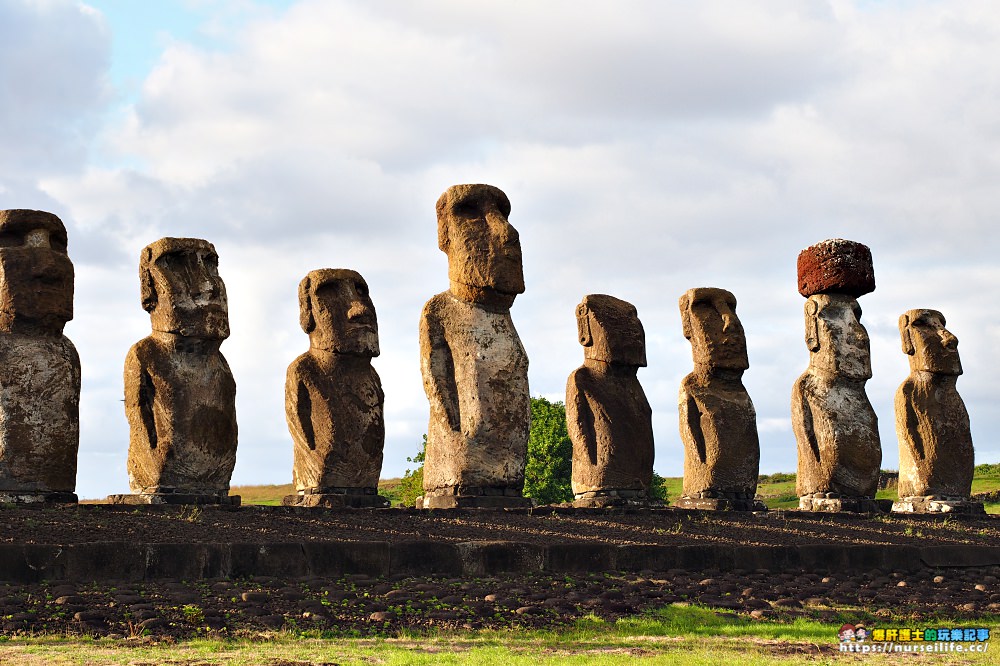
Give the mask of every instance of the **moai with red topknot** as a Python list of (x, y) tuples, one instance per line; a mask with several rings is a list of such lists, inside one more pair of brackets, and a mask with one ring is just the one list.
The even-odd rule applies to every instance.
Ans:
[(874, 512), (880, 510), (875, 500), (882, 456), (876, 415), (866, 394), (865, 384), (872, 376), (868, 333), (860, 321), (861, 309), (856, 299), (875, 290), (871, 252), (867, 246), (849, 240), (830, 239), (807, 248), (798, 257), (799, 292), (807, 298), (805, 306), (805, 340), (810, 353), (809, 366), (794, 384), (792, 394), (792, 423), (798, 447), (797, 493), (800, 498), (800, 509), (810, 511), (829, 511)]

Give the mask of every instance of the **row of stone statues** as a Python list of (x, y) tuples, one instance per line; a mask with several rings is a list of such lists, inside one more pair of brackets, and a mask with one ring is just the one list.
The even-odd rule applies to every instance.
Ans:
[[(456, 185), (437, 201), (439, 248), (449, 256), (449, 289), (427, 301), (420, 319), (421, 370), (430, 408), (421, 508), (531, 506), (522, 495), (530, 416), (526, 354), (511, 319), (510, 306), (524, 287), (519, 236), (508, 220), (511, 205), (503, 191), (488, 185)], [(143, 308), (150, 314), (152, 334), (131, 347), (124, 364), (125, 406), (130, 428), (128, 471), (131, 494), (111, 496), (117, 503), (230, 503), (229, 484), (236, 457), (235, 381), (219, 346), (230, 335), (226, 294), (213, 244), (199, 239), (164, 238), (142, 249), (139, 272)], [(66, 231), (57, 217), (40, 211), (8, 210), (0, 216), (0, 501), (75, 501), (80, 363), (74, 347), (61, 331), (72, 315), (73, 268), (66, 253)], [(311, 271), (299, 285), (300, 323), (311, 344), (287, 369), (286, 415), (293, 442), (295, 493), (284, 500), (288, 505), (376, 507), (388, 504), (377, 492), (384, 445), (383, 391), (370, 359), (379, 354), (376, 314), (363, 276), (349, 269)], [(799, 290), (804, 297), (809, 367), (793, 387), (792, 416), (799, 452), (797, 489), (803, 511), (872, 511), (881, 460), (877, 420), (863, 388), (871, 374), (869, 345), (856, 298), (875, 289), (870, 250), (859, 243), (835, 239), (805, 249), (798, 260)], [(654, 453), (650, 408), (636, 374), (646, 363), (644, 331), (634, 306), (610, 295), (586, 295), (575, 311), (585, 363), (568, 377), (566, 398), (567, 424), (573, 447), (572, 485), (578, 507), (648, 504)], [(700, 287), (686, 292), (679, 301), (684, 336), (692, 343), (694, 371), (683, 379), (679, 396), (680, 431), (685, 450), (683, 495), (674, 505), (695, 509), (764, 510), (755, 498), (760, 454), (754, 407), (741, 379), (748, 365), (746, 342), (732, 292)], [(970, 498), (973, 457), (968, 415), (954, 385), (961, 370), (955, 340), (939, 311), (911, 310), (899, 319), (904, 350), (911, 357), (911, 373), (895, 397), (900, 445), (900, 511), (982, 511)]]

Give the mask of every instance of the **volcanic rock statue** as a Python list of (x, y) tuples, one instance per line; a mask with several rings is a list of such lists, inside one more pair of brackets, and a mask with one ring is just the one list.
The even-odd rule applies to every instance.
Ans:
[(212, 243), (195, 238), (163, 238), (142, 249), (139, 268), (142, 305), (151, 317), (152, 334), (134, 345), (126, 356), (124, 375), (126, 413), (130, 427), (130, 442), (127, 467), (132, 495), (112, 495), (112, 503), (168, 503), (239, 504), (239, 497), (227, 495), (236, 457), (237, 427), (235, 408), (235, 383), (228, 364), (218, 348), (230, 334), (225, 286), (218, 272), (218, 256)]
[(74, 268), (67, 254), (67, 233), (58, 216), (40, 210), (0, 210), (0, 502), (77, 502), (75, 492), (79, 438), (79, 403), (81, 384), (81, 369), (78, 353), (70, 340), (63, 335), (63, 327), (73, 316)]
[(870, 249), (862, 244), (842, 239), (831, 239), (802, 250), (798, 259), (799, 292), (805, 297), (805, 340), (810, 353), (809, 367), (794, 384), (792, 394), (792, 423), (798, 446), (797, 492), (802, 510), (870, 512), (879, 510), (874, 498), (879, 478), (881, 451), (876, 415), (865, 392), (865, 383), (872, 376), (868, 333), (860, 321), (861, 309), (856, 298), (875, 289)]
[(366, 281), (358, 272), (345, 269), (321, 269), (312, 271), (299, 284), (300, 325), (309, 336), (310, 348), (289, 366), (285, 386), (286, 417), (294, 447), (293, 479), (297, 493), (283, 498), (284, 505), (339, 507), (346, 506), (360, 507), (388, 506), (388, 501), (377, 494), (384, 444), (383, 393), (379, 376), (371, 365), (371, 358), (380, 355), (376, 314)]
[(636, 375), (638, 368), (646, 366), (644, 329), (632, 304), (608, 295), (586, 295), (576, 309), (579, 341), (584, 348), (584, 363), (568, 377), (566, 392), (567, 429), (573, 445), (572, 484), (576, 506), (591, 507), (647, 503), (653, 472), (654, 448), (650, 406)]
[(682, 380), (679, 395), (680, 434), (685, 450), (682, 498), (673, 504), (677, 507), (718, 510), (767, 510), (761, 501), (755, 499), (759, 469), (760, 453), (754, 406), (742, 382), (742, 375), (749, 366), (744, 331), (736, 313), (736, 299), (730, 291), (714, 288), (695, 288), (687, 291), (679, 300), (683, 332), (692, 345), (694, 371)]
[(956, 388), (957, 378), (963, 372), (957, 347), (958, 339), (946, 329), (945, 317), (937, 310), (915, 309), (900, 315), (899, 324), (903, 351), (908, 355), (911, 373), (898, 389), (895, 398), (896, 427), (899, 443), (900, 469), (898, 489), (900, 499), (893, 504), (893, 511), (920, 512), (984, 513), (983, 503), (969, 501), (974, 469), (974, 453), (968, 412)]
[(508, 222), (510, 206), (507, 196), (496, 187), (480, 184), (452, 186), (437, 200), (438, 244), (448, 257), (450, 288), (427, 301), (420, 319), (421, 372), (430, 410), (421, 504), (424, 508), (529, 506), (531, 501), (522, 497), (530, 414), (527, 374), (528, 360), (509, 312), (516, 295), (524, 292), (519, 234)]

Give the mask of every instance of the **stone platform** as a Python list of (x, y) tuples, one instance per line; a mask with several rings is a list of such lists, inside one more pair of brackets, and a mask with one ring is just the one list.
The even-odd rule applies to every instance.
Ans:
[(709, 498), (694, 498), (682, 497), (671, 505), (677, 508), (682, 509), (719, 511), (767, 511), (767, 507), (762, 501), (754, 499), (731, 499)]
[(54, 504), (74, 504), (78, 502), (78, 497), (75, 493), (63, 492), (45, 492), (37, 493), (14, 491), (0, 491), (0, 504), (43, 504), (47, 503)]
[(282, 506), (318, 507), (325, 508), (385, 508), (390, 507), (391, 503), (388, 499), (375, 493), (353, 493), (345, 492), (341, 493), (306, 493), (283, 496)]
[(967, 498), (935, 498), (918, 496), (916, 497), (904, 497), (892, 503), (892, 512), (901, 513), (940, 513), (974, 515), (986, 515), (984, 503), (973, 501)]
[(241, 497), (237, 495), (225, 495), (170, 493), (154, 493), (150, 494), (117, 494), (108, 496), (109, 504), (130, 505), (212, 505), (239, 506), (241, 502)]
[(799, 510), (804, 511), (826, 513), (837, 513), (841, 512), (856, 513), (885, 513), (890, 511), (892, 506), (891, 500), (877, 500), (872, 498), (856, 497), (819, 498), (807, 496), (799, 498)]

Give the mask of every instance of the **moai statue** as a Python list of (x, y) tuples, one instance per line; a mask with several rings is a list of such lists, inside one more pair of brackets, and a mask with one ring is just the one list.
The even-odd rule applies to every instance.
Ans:
[(842, 239), (831, 239), (802, 250), (798, 259), (799, 292), (808, 299), (805, 304), (805, 340), (810, 353), (809, 367), (794, 384), (792, 395), (792, 423), (798, 446), (797, 492), (801, 510), (871, 512), (880, 510), (875, 500), (881, 461), (881, 449), (876, 415), (865, 392), (865, 383), (872, 376), (868, 333), (860, 321), (861, 309), (856, 298), (876, 289), (870, 250), (862, 244)]
[(0, 502), (77, 502), (75, 491), (79, 437), (79, 403), (81, 384), (81, 366), (76, 348), (63, 334), (64, 325), (73, 317), (74, 268), (67, 254), (67, 233), (58, 216), (42, 211), (15, 209), (0, 211)]
[(126, 415), (130, 426), (130, 442), (127, 467), (132, 495), (112, 495), (113, 503), (239, 504), (239, 497), (227, 495), (236, 457), (237, 427), (235, 408), (235, 383), (228, 364), (218, 349), (230, 333), (225, 285), (218, 273), (218, 256), (213, 245), (205, 240), (189, 238), (163, 238), (142, 249), (139, 268), (142, 306), (150, 314), (152, 334), (132, 346), (126, 358), (124, 373)]
[(899, 443), (900, 470), (898, 488), (899, 500), (893, 504), (892, 511), (927, 513), (985, 513), (983, 503), (970, 501), (974, 467), (974, 453), (968, 412), (956, 388), (957, 378), (963, 372), (957, 347), (958, 339), (947, 330), (945, 317), (939, 311), (915, 308), (901, 315), (899, 323), (903, 352), (909, 356), (910, 374), (897, 391), (895, 398), (896, 429)]
[(679, 393), (680, 435), (685, 448), (682, 497), (673, 505), (682, 508), (721, 510), (767, 510), (761, 501), (755, 499), (759, 470), (760, 453), (754, 406), (742, 382), (742, 375), (749, 366), (745, 335), (736, 313), (736, 298), (730, 291), (714, 288), (695, 288), (687, 291), (679, 301), (684, 336), (691, 342), (695, 370), (683, 379)]
[(584, 297), (576, 309), (579, 341), (584, 348), (584, 364), (572, 372), (567, 381), (566, 396), (567, 429), (573, 445), (572, 484), (576, 506), (593, 507), (647, 503), (653, 473), (654, 445), (650, 407), (636, 375), (638, 368), (646, 366), (644, 329), (632, 304), (608, 295), (592, 294)]
[(448, 255), (450, 288), (427, 301), (420, 319), (421, 372), (430, 408), (423, 486), (425, 494), (417, 505), (425, 508), (530, 506), (530, 500), (522, 497), (530, 415), (527, 374), (528, 360), (509, 312), (516, 295), (524, 292), (519, 234), (508, 222), (510, 203), (503, 191), (486, 184), (452, 186), (436, 202), (439, 248)]
[(321, 269), (312, 271), (299, 284), (300, 325), (309, 336), (310, 348), (289, 366), (285, 386), (286, 417), (294, 448), (293, 479), (297, 493), (283, 498), (284, 505), (339, 507), (383, 507), (390, 503), (376, 493), (382, 465), (385, 432), (383, 414), (384, 397), (379, 376), (371, 364), (371, 358), (380, 355), (376, 314), (366, 281), (358, 272), (345, 269)]

